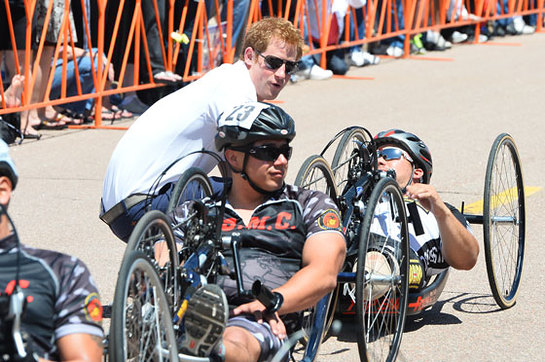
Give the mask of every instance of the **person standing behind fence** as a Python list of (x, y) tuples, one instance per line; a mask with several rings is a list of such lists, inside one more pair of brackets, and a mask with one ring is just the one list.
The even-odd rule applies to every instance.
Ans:
[(302, 55), (303, 41), (299, 31), (288, 21), (280, 18), (265, 18), (252, 25), (247, 33), (241, 53), (241, 59), (234, 64), (224, 64), (210, 71), (200, 79), (158, 101), (141, 116), (125, 134), (114, 150), (105, 175), (100, 217), (120, 239), (127, 241), (136, 223), (145, 211), (149, 192), (152, 209), (166, 210), (174, 184), (182, 172), (192, 166), (199, 167), (209, 173), (216, 165), (216, 160), (211, 157), (195, 154), (177, 163), (166, 172), (158, 182), (158, 177), (175, 161), (190, 153), (204, 149), (217, 152), (214, 143), (218, 117), (223, 111), (245, 102), (275, 99), (288, 82), (291, 73), (297, 70), (296, 63)]

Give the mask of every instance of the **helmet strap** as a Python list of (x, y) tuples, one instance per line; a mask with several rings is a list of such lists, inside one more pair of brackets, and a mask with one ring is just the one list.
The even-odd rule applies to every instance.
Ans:
[(252, 181), (246, 172), (246, 168), (249, 156), (247, 152), (244, 152), (243, 166), (242, 170), (235, 170), (232, 165), (228, 162), (229, 167), (232, 171), (234, 173), (240, 174), (242, 179), (246, 180), (253, 189), (259, 193), (268, 197), (272, 196), (278, 193), (284, 189), (285, 185), (284, 182), (279, 189), (271, 191), (267, 191), (261, 188)]
[(405, 194), (408, 186), (412, 184), (415, 170), (415, 166), (416, 165), (412, 164), (412, 170), (411, 175), (407, 184), (401, 190), (403, 194)]

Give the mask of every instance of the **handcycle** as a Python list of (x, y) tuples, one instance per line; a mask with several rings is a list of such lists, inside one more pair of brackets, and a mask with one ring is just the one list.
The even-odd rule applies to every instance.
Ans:
[[(409, 225), (417, 232), (419, 221), (409, 202), (405, 211), (403, 196), (392, 177), (377, 170), (376, 147), (369, 131), (362, 127), (349, 127), (340, 132), (325, 146), (320, 155), (313, 155), (306, 159), (298, 173), (295, 184), (303, 187), (316, 189), (327, 193), (337, 204), (341, 210), (348, 246), (347, 258), (343, 272), (339, 274), (338, 285), (327, 319), (326, 328), (330, 326), (335, 313), (341, 311), (337, 307), (341, 288), (348, 297), (350, 314), (356, 314), (360, 332), (357, 336), (360, 360), (395, 360), (400, 346), (406, 315), (417, 314), (430, 307), (437, 301), (446, 284), (448, 269), (435, 276), (419, 292), (409, 292), (407, 285), (408, 238), (406, 233)], [(505, 133), (498, 136), (493, 144), (489, 155), (485, 179), (483, 215), (463, 214), (469, 223), (483, 224), (485, 255), (488, 279), (495, 301), (502, 310), (514, 306), (521, 279), (524, 254), (525, 215), (524, 192), (520, 159), (513, 138)], [(390, 248), (389, 269), (373, 262), (373, 256), (376, 250), (384, 254), (388, 241), (372, 232), (373, 221), (383, 216), (380, 204), (390, 205), (389, 218), (398, 227), (392, 236), (395, 241)], [(323, 157), (334, 143), (337, 143), (331, 164)]]
[[(184, 332), (184, 318), (188, 302), (193, 292), (204, 284), (213, 283), (219, 275), (227, 275), (236, 281), (238, 295), (257, 297), (267, 308), (273, 308), (279, 303), (278, 296), (256, 281), (250, 290), (244, 289), (238, 251), (244, 242), (244, 234), (237, 234), (231, 239), (221, 238), (220, 230), (225, 199), (223, 195), (219, 214), (210, 214), (206, 203), (193, 201), (185, 205), (189, 208), (186, 217), (174, 226), (163, 212), (150, 210), (140, 219), (131, 235), (121, 266), (116, 286), (113, 306), (109, 340), (109, 358), (114, 361), (137, 360), (162, 360), (209, 361), (204, 357), (189, 356), (177, 350), (178, 343)], [(174, 190), (186, 190), (176, 194), (175, 199), (169, 207), (169, 213), (182, 199), (203, 198), (213, 192), (209, 178), (199, 169), (189, 169), (180, 178)], [(313, 360), (320, 341), (307, 344), (304, 360)], [(229, 269), (222, 252), (229, 249), (233, 251), (233, 270)], [(173, 231), (184, 229), (184, 246), (176, 244)], [(274, 357), (280, 360), (289, 350), (283, 349)], [(304, 332), (296, 332), (290, 340), (298, 340)], [(324, 320), (318, 316), (316, 324), (321, 328), (319, 321)], [(321, 338), (320, 330), (312, 334)], [(324, 297), (324, 303), (330, 300)]]

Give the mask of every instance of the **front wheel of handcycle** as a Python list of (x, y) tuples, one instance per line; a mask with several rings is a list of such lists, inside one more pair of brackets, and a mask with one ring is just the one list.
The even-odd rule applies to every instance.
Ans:
[[(305, 160), (298, 173), (294, 184), (299, 187), (322, 192), (326, 194), (337, 203), (337, 191), (334, 180), (334, 176), (328, 163), (322, 156), (316, 155), (312, 155)], [(305, 310), (303, 314), (303, 328), (306, 332), (306, 336), (300, 340), (306, 346), (313, 329), (318, 325), (321, 330), (320, 334), (317, 338), (313, 338), (313, 342), (317, 345), (309, 348), (317, 348), (326, 335), (333, 321), (338, 292), (338, 288), (332, 293), (330, 302), (321, 304), (326, 305), (326, 309), (323, 321), (317, 321), (316, 316), (318, 315), (316, 306)]]
[(179, 264), (178, 252), (176, 244), (169, 220), (164, 213), (158, 210), (152, 210), (145, 213), (143, 217), (139, 220), (130, 236), (123, 258), (123, 261), (128, 258), (133, 251), (141, 251), (150, 259), (159, 274), (161, 282), (169, 303), (172, 313), (176, 312), (180, 297), (178, 274)]
[(331, 164), (331, 168), (335, 177), (337, 189), (342, 192), (347, 182), (352, 178), (358, 179), (358, 175), (356, 174), (351, 175), (350, 173), (357, 172), (355, 165), (360, 164), (359, 160), (360, 156), (359, 148), (363, 145), (367, 145), (370, 140), (370, 135), (367, 134), (365, 129), (358, 127), (354, 127), (346, 130), (338, 144)]
[(110, 360), (114, 362), (137, 361), (177, 361), (178, 355), (172, 320), (167, 298), (163, 290), (159, 275), (147, 256), (141, 252), (133, 251), (123, 261), (116, 285), (110, 329), (109, 352)]
[(407, 215), (402, 193), (394, 179), (384, 178), (375, 185), (367, 202), (361, 228), (356, 269), (356, 297), (357, 317), (360, 330), (357, 335), (359, 353), (361, 361), (393, 361), (397, 356), (401, 342), (407, 310), (408, 292), (409, 245)]
[(337, 202), (337, 189), (335, 183), (333, 174), (327, 161), (322, 156), (316, 155), (312, 155), (306, 159), (299, 170), (294, 183), (296, 186), (311, 190), (321, 191)]
[(525, 244), (525, 198), (521, 164), (517, 148), (512, 137), (504, 132), (498, 136), (493, 144), (489, 156), (485, 179), (483, 215), (483, 227), (485, 256), (488, 278), (492, 293), (496, 302), (501, 309), (507, 309), (515, 304), (522, 274)]

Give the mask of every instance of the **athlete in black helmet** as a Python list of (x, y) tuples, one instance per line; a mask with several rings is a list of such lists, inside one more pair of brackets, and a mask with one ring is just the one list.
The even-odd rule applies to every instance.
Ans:
[[(418, 209), (425, 233), (417, 236), (410, 226), (410, 248), (417, 253), (424, 270), (420, 273), (425, 278), (442, 271), (450, 266), (456, 269), (469, 270), (476, 264), (479, 251), (478, 242), (472, 233), (469, 225), (461, 213), (450, 205), (444, 203), (434, 187), (429, 184), (433, 169), (430, 150), (420, 138), (413, 134), (399, 129), (391, 129), (377, 133), (375, 140), (378, 150), (378, 168), (385, 171), (393, 169), (396, 173), (396, 180), (409, 199), (418, 201)], [(416, 273), (411, 268), (411, 276)]]
[[(282, 190), (283, 185), (269, 184), (265, 189), (258, 186), (248, 175), (247, 171), (248, 163), (252, 158), (267, 161), (277, 161), (281, 155), (286, 164), (291, 156), (292, 148), (288, 145), (295, 136), (295, 127), (293, 119), (279, 107), (263, 102), (256, 102), (238, 106), (221, 117), (218, 124), (218, 131), (215, 140), (217, 150), (227, 150), (243, 153), (242, 164), (227, 163), (233, 173), (238, 174), (255, 190), (265, 196)], [(266, 140), (275, 142), (266, 144), (256, 145)], [(247, 122), (251, 117), (256, 117), (251, 124)], [(277, 143), (281, 147), (276, 147), (273, 143)], [(233, 153), (227, 151), (226, 155)]]
[[(222, 329), (204, 327), (211, 332), (204, 335), (193, 335), (186, 315), (186, 336), (182, 344), (181, 351), (198, 355), (213, 345), (210, 341), (223, 336), (215, 348), (215, 353), (227, 361), (255, 361), (269, 360), (285, 341), (286, 336), (297, 329), (302, 316), (301, 311), (313, 306), (324, 296), (335, 288), (337, 276), (343, 264), (346, 248), (338, 210), (334, 202), (323, 193), (300, 188), (284, 183), (291, 151), (289, 143), (295, 136), (294, 121), (282, 109), (272, 104), (255, 102), (245, 104), (223, 114), (220, 120), (216, 140), (217, 148), (224, 150), (226, 161), (232, 170), (232, 183), (227, 192), (227, 204), (222, 225), (222, 237), (227, 238), (235, 232), (241, 233), (245, 239), (240, 251), (240, 257), (245, 289), (250, 289), (253, 282), (258, 279), (267, 287), (283, 296), (283, 303), (277, 311), (268, 314), (263, 304), (252, 298), (238, 296), (235, 281), (227, 277), (220, 277), (217, 284), (225, 292), (229, 305), (236, 305), (222, 335), (214, 335), (213, 331)], [(222, 326), (220, 319), (204, 314), (206, 310), (191, 307), (200, 301), (193, 302), (191, 297), (187, 313), (200, 315), (190, 319)], [(202, 293), (221, 303), (223, 296), (208, 285)], [(218, 214), (218, 197), (214, 196), (208, 214)], [(176, 218), (184, 219), (185, 205), (181, 205), (176, 211)], [(232, 261), (231, 251), (226, 250), (224, 254), (228, 262)], [(225, 310), (224, 305), (216, 305), (215, 310)]]

